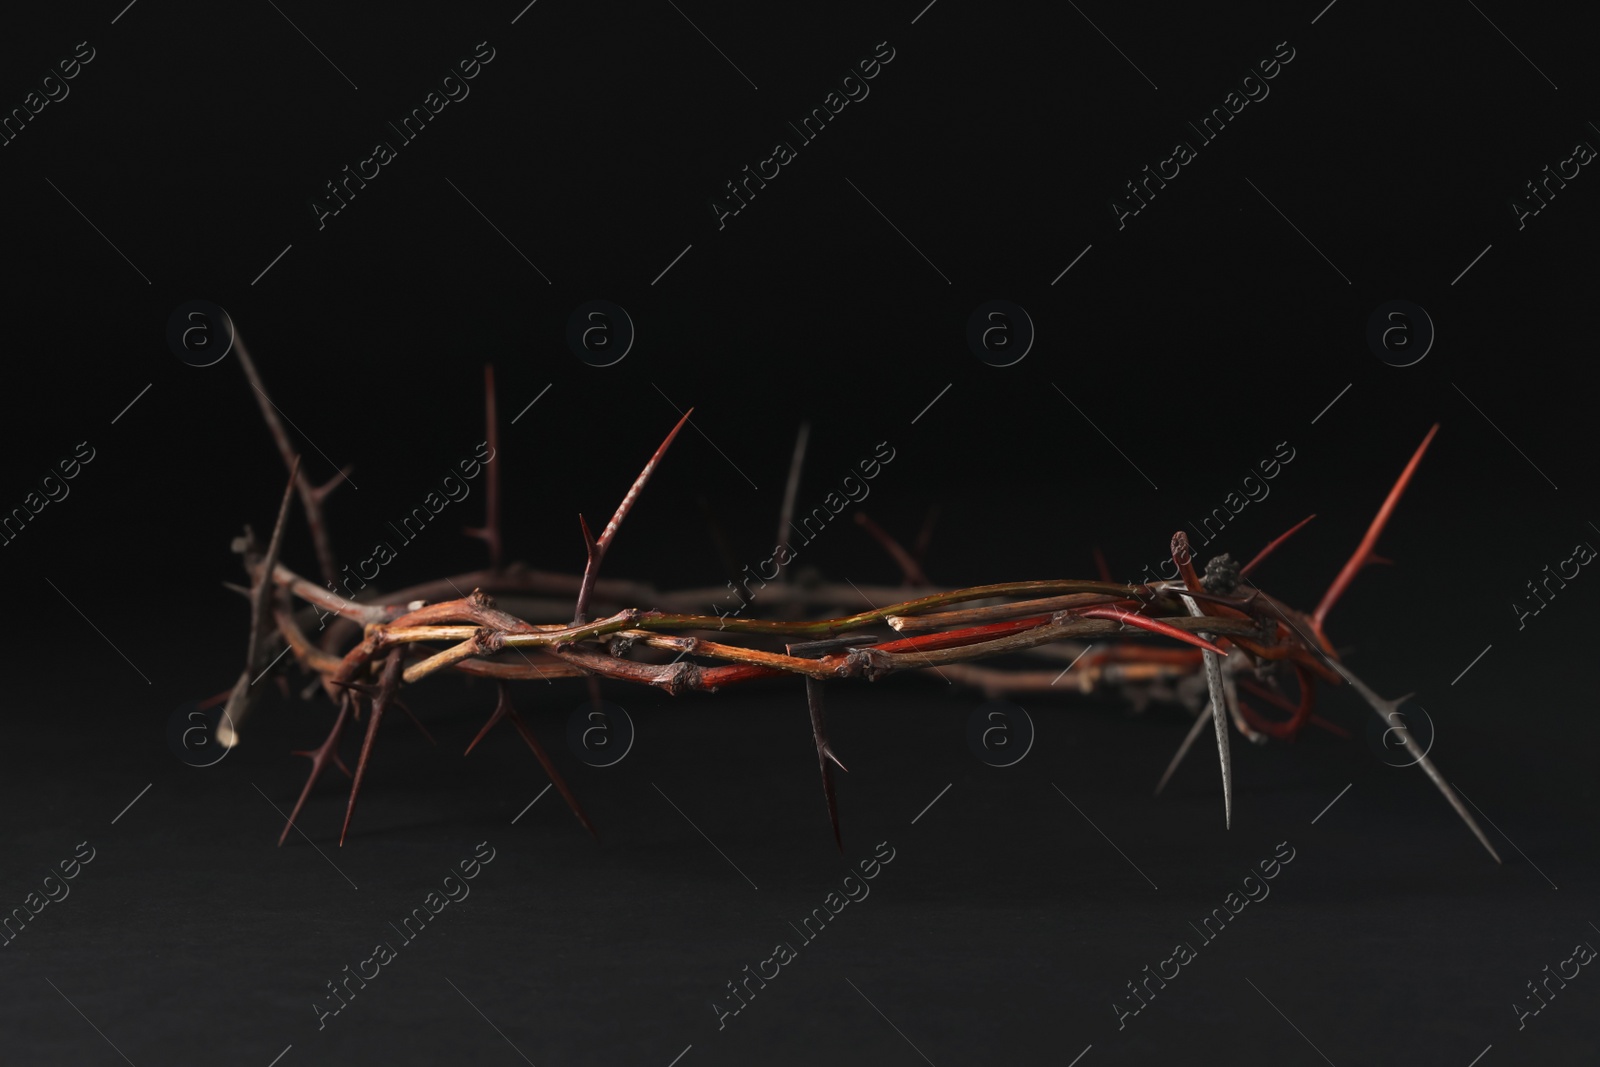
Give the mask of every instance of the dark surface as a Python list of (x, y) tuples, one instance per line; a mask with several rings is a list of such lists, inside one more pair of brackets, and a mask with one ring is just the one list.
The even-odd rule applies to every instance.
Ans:
[[(1591, 967), (1518, 1030), (1517, 998), (1598, 930), (1590, 569), (1520, 627), (1514, 602), (1596, 530), (1590, 361), (1596, 195), (1588, 165), (1520, 229), (1509, 202), (1580, 139), (1600, 146), (1590, 48), (1570, 14), (1452, 5), (1170, 11), (1111, 7), (806, 5), (753, 17), (738, 4), (532, 5), (411, 8), (140, 3), (34, 14), (0, 34), (0, 106), (21, 106), (32, 78), (88, 40), (97, 55), (0, 155), (7, 201), (2, 510), (87, 440), (95, 458), (0, 551), (8, 592), (0, 893), (16, 907), (84, 840), (96, 856), (0, 955), (0, 1063), (112, 1064), (328, 1063), (629, 1063), (975, 1063), (1273, 1063), (1593, 1064), (1600, 1055)], [(813, 423), (800, 509), (811, 508), (882, 441), (897, 451), (858, 506), (906, 542), (940, 508), (925, 568), (940, 585), (1094, 574), (1094, 548), (1128, 581), (1286, 441), (1296, 457), (1202, 552), (1246, 557), (1309, 513), (1319, 516), (1256, 575), (1284, 602), (1312, 609), (1430, 425), (1443, 426), (1377, 551), (1327, 626), (1352, 668), (1386, 697), (1414, 691), (1437, 729), (1433, 758), (1476, 805), (1505, 864), (1495, 866), (1418, 769), (1383, 765), (1352, 693), (1324, 691), (1322, 714), (1353, 731), (1254, 748), (1235, 739), (1235, 823), (1225, 831), (1214, 747), (1205, 736), (1159, 802), (1150, 791), (1187, 727), (1179, 710), (1060, 695), (1022, 698), (1039, 736), (1016, 767), (985, 767), (965, 740), (980, 694), (919, 676), (829, 687), (845, 853), (833, 847), (799, 682), (677, 698), (606, 684), (639, 728), (628, 758), (606, 770), (582, 766), (562, 741), (581, 683), (520, 684), (518, 698), (601, 831), (597, 845), (561, 806), (539, 768), (506, 727), (461, 757), (494, 701), (487, 684), (440, 678), (415, 694), (437, 749), (399, 715), (381, 736), (348, 842), (337, 847), (344, 791), (330, 774), (282, 849), (274, 843), (331, 711), (272, 692), (238, 750), (208, 769), (183, 766), (167, 744), (173, 711), (232, 683), (248, 636), (231, 537), (269, 529), (286, 474), (235, 359), (194, 369), (166, 348), (167, 316), (194, 298), (229, 310), (317, 483), (354, 464), (327, 510), (341, 562), (354, 562), (482, 439), (482, 365), (497, 367), (508, 557), (571, 573), (584, 563), (577, 513), (598, 529), (682, 407), (696, 412), (620, 533), (604, 572), (673, 588), (715, 585), (767, 556), (797, 425)], [(455, 102), (320, 231), (307, 202), (482, 39), (497, 53)], [(870, 88), (721, 230), (707, 203), (882, 40), (897, 50)], [(1296, 58), (1122, 230), (1107, 202), (1283, 40)], [(323, 1030), (312, 1005), (484, 840), (496, 859)], [(1283, 841), (1295, 859), (1122, 1030), (1113, 1004)], [(383, 572), (386, 589), (483, 567), (481, 483)], [(893, 563), (843, 514), (797, 563), (836, 581), (895, 583)], [(615, 367), (586, 366), (563, 341), (570, 312), (597, 297), (627, 308), (639, 340)], [(1039, 339), (1020, 364), (988, 367), (964, 343), (969, 313), (992, 298), (1026, 307)], [(1390, 367), (1365, 344), (1368, 314), (1394, 298), (1425, 306), (1439, 337), (1420, 364)], [(883, 841), (895, 857), (810, 945), (790, 929)], [(799, 955), (721, 1030), (711, 1004), (785, 939)], [(284, 558), (306, 575), (316, 563), (297, 512)]]

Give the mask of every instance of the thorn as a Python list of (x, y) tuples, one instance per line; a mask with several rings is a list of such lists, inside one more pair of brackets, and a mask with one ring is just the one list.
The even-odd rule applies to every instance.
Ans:
[(1280, 546), (1317, 516), (1313, 514), (1308, 516), (1264, 547), (1255, 557), (1240, 570), (1241, 576), (1246, 576), (1259, 564), (1269, 556)]
[(395, 648), (388, 654), (380, 680), (379, 693), (372, 701), (372, 709), (367, 731), (363, 741), (352, 783), (343, 826), (340, 833), (339, 846), (343, 845), (357, 801), (359, 792), (382, 716), (397, 689), (403, 666), (402, 648)]
[(546, 751), (515, 709), (511, 702), (509, 686), (504, 680), (499, 685), (499, 693), (495, 719), (491, 720), (490, 726), (502, 715), (510, 718), (513, 725), (530, 749), (581, 825), (598, 841), (598, 833), (564, 779), (551, 761)]
[(335, 488), (349, 480), (354, 465), (345, 465), (337, 474), (322, 485), (310, 489), (311, 495), (319, 504), (327, 498)]
[(825, 800), (838, 848), (843, 854), (842, 837), (839, 822), (835, 789), (829, 759), (843, 767), (831, 750), (826, 733), (821, 682), (809, 676), (805, 678), (807, 701), (822, 778)]
[(597, 543), (590, 530), (582, 513), (579, 513), (579, 519), (587, 555), (592, 561), (598, 548)]
[(858, 510), (854, 518), (857, 524), (864, 528), (894, 560), (901, 570), (906, 584), (926, 586), (930, 584), (917, 562), (886, 530), (873, 520), (863, 511)]
[[(1227, 655), (1225, 651), (1203, 635), (1179, 629), (1159, 620), (1129, 612), (1119, 608), (1088, 608), (1077, 613), (1078, 617), (1102, 619), (1119, 622), (1169, 637), (1200, 648), (1210, 655)], [(1184, 596), (1185, 602), (1192, 602), (1192, 598)], [(1200, 614), (1198, 606), (1195, 613)]]
[(1329, 733), (1346, 740), (1350, 739), (1352, 735), (1349, 731), (1319, 715), (1313, 714), (1308, 717), (1308, 721)]
[(694, 411), (692, 407), (687, 410), (650, 458), (632, 484), (597, 541), (592, 536), (584, 522), (584, 535), (589, 551), (589, 557), (579, 591), (574, 616), (574, 625), (584, 622), (588, 601), (601, 563), (620, 526), (664, 455)]
[(504, 718), (506, 705), (504, 702), (498, 702), (491, 716), (468, 745), (464, 752), (464, 756), (470, 754), (476, 746), (480, 743), (490, 730)]
[[(1462, 803), (1459, 797), (1406, 729), (1402, 727), (1395, 730), (1407, 750), (1432, 781), (1451, 806), (1497, 863), (1503, 862), (1482, 830)], [(1385, 701), (1336, 660), (1333, 668), (1352, 685), (1386, 725), (1393, 728), (1394, 717), (1400, 706), (1410, 695), (1394, 701)]]
[(397, 699), (393, 703), (404, 712), (422, 734), (431, 746), (437, 747), (437, 743), (432, 734), (408, 705)]
[(312, 760), (312, 768), (279, 838), (278, 845), (282, 845), (304, 805), (313, 787), (330, 757), (337, 761), (337, 744), (349, 714), (349, 704), (353, 698), (346, 696), (340, 703), (339, 711), (334, 723), (323, 743), (316, 750), (295, 752)]
[(1104, 554), (1098, 546), (1093, 546), (1092, 550), (1098, 576), (1101, 581), (1109, 583), (1114, 581)]
[(1439, 428), (1436, 422), (1429, 431), (1394, 484), (1357, 548), (1338, 575), (1330, 585), (1311, 617), (1311, 625), (1318, 636), (1324, 640), (1323, 624), (1327, 614), (1345, 592), (1356, 573), (1360, 571), (1370, 555), (1377, 539), (1387, 523)]
[[(1213, 724), (1216, 732), (1223, 783), (1225, 807), (1225, 828), (1231, 828), (1232, 790), (1231, 759), (1226, 717), (1227, 707), (1219, 660), (1216, 653), (1205, 649), (1202, 654), (1210, 697)], [(1191, 616), (1199, 617), (1204, 613), (1193, 597), (1179, 594)], [(1186, 539), (1183, 545), (1185, 562), (1187, 562)], [(1209, 641), (1209, 635), (1201, 635)]]
[(1206, 714), (1210, 706), (1208, 701), (1207, 707), (1195, 716), (1194, 722), (1180, 747), (1171, 760), (1156, 786), (1153, 795), (1159, 797), (1165, 786), (1186, 756), (1211, 716)]

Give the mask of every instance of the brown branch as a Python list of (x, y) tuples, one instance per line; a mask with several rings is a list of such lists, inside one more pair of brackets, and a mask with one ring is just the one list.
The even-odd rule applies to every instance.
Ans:
[[(342, 481), (347, 480), (347, 467), (322, 487), (313, 487), (302, 480), (298, 489), (321, 572), (326, 582), (330, 584), (337, 582), (338, 569), (323, 517), (322, 504), (328, 494)], [(279, 418), (277, 410), (267, 393), (254, 363), (242, 338), (236, 330), (233, 349), (250, 384), (257, 395), (257, 403), (287, 468), (294, 469), (300, 458)]]

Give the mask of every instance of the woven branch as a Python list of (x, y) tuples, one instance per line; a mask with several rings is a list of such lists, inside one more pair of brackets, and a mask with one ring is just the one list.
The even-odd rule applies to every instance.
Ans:
[[(1064, 673), (977, 665), (977, 661), (1022, 655), (1070, 658), (1077, 689), (1114, 689), (1140, 706), (1152, 699), (1174, 699), (1198, 712), (1196, 723), (1157, 788), (1158, 793), (1209, 718), (1217, 731), (1227, 822), (1231, 824), (1232, 790), (1228, 724), (1252, 741), (1293, 738), (1307, 725), (1333, 726), (1315, 716), (1316, 682), (1351, 683), (1389, 727), (1401, 701), (1384, 701), (1350, 674), (1322, 632), (1327, 615), (1361, 567), (1374, 560), (1373, 547), (1438, 429), (1432, 428), (1398, 479), (1360, 546), (1310, 616), (1290, 608), (1250, 583), (1248, 574), (1305, 523), (1297, 524), (1242, 568), (1220, 555), (1198, 573), (1184, 532), (1170, 540), (1177, 580), (1129, 585), (1105, 580), (1035, 580), (950, 589), (927, 588), (919, 559), (870, 519), (860, 523), (900, 566), (917, 595), (851, 614), (839, 610), (868, 594), (859, 588), (777, 582), (761, 591), (770, 608), (814, 618), (740, 618), (693, 612), (722, 591), (660, 592), (644, 583), (601, 580), (598, 571), (633, 504), (693, 411), (685, 414), (647, 461), (597, 540), (579, 517), (589, 563), (580, 577), (502, 565), (498, 468), (488, 483), (485, 524), (466, 532), (488, 545), (491, 567), (358, 603), (304, 578), (277, 559), (291, 505), (298, 493), (325, 576), (334, 563), (320, 507), (332, 484), (310, 491), (253, 365), (240, 347), (241, 360), (290, 473), (270, 543), (263, 551), (248, 532), (236, 542), (251, 578), (252, 630), (245, 671), (230, 693), (218, 737), (231, 746), (259, 691), (251, 683), (287, 647), (333, 703), (337, 716), (321, 747), (308, 752), (312, 769), (279, 840), (283, 842), (329, 760), (339, 764), (338, 742), (349, 722), (367, 721), (339, 842), (345, 839), (383, 715), (403, 688), (441, 671), (496, 678), (499, 685), (495, 711), (472, 745), (502, 719), (510, 719), (584, 827), (594, 829), (568, 786), (512, 704), (507, 682), (575, 677), (605, 678), (663, 689), (674, 695), (793, 675), (804, 679), (826, 802), (837, 841), (840, 837), (831, 766), (843, 767), (827, 741), (821, 682), (853, 678), (875, 680), (904, 671), (935, 671), (993, 694), (1052, 689)], [(1429, 759), (1407, 734), (1401, 740), (1491, 855), (1500, 857)], [(540, 595), (568, 621), (530, 621), (500, 608), (495, 597)], [(802, 426), (783, 507), (789, 513), (803, 458), (807, 429)], [(492, 369), (486, 368), (486, 423), (491, 442), (498, 431)], [(1238, 697), (1241, 685), (1288, 716), (1266, 717)], [(344, 619), (313, 642), (305, 629), (317, 617)], [(1299, 700), (1289, 701), (1277, 680), (1285, 672), (1298, 679)], [(869, 603), (906, 595), (903, 591), (876, 589)], [(592, 603), (617, 609), (590, 621)]]

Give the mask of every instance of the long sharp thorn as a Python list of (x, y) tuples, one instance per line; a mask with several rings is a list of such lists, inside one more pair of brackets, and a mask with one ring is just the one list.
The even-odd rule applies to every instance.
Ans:
[(1297, 532), (1317, 516), (1313, 514), (1308, 516), (1264, 547), (1257, 555), (1241, 568), (1240, 572), (1241, 576), (1248, 576), (1250, 572)]
[(805, 680), (807, 700), (829, 816), (839, 851), (843, 852), (842, 842), (832, 770), (828, 763), (830, 759), (844, 769), (843, 765), (832, 753), (826, 733), (821, 682), (808, 676)]
[(1109, 583), (1114, 581), (1105, 556), (1098, 546), (1093, 546), (1092, 551), (1098, 575), (1101, 581)]
[[(1230, 745), (1227, 724), (1227, 707), (1221, 675), (1219, 657), (1209, 649), (1202, 652), (1210, 697), (1212, 717), (1217, 739), (1223, 784), (1225, 807), (1225, 827), (1231, 829), (1232, 790)], [(1181, 599), (1192, 616), (1201, 616), (1203, 612), (1194, 598), (1182, 595)], [(1201, 637), (1210, 640), (1211, 635), (1201, 633)]]
[(891, 557), (900, 568), (904, 577), (905, 584), (923, 586), (930, 584), (917, 561), (891, 534), (862, 511), (857, 511), (854, 520), (868, 532)]
[(382, 716), (398, 685), (403, 665), (402, 649), (397, 648), (389, 653), (381, 676), (379, 693), (373, 700), (367, 731), (362, 744), (354, 777), (352, 783), (345, 817), (339, 840), (341, 848), (345, 840)]
[(687, 410), (650, 458), (634, 481), (597, 541), (592, 539), (585, 523), (585, 537), (590, 546), (589, 558), (580, 587), (574, 617), (574, 625), (584, 622), (587, 605), (601, 563), (622, 522), (668, 449), (695, 410), (691, 407)]
[(1369, 560), (1374, 546), (1408, 485), (1439, 428), (1437, 422), (1429, 431), (1394, 484), (1359, 545), (1328, 589), (1310, 618), (1318, 637), (1322, 636), (1323, 623), (1328, 613), (1341, 597), (1355, 576)]
[(432, 746), (437, 747), (437, 743), (433, 736), (420, 719), (408, 705), (401, 701), (395, 699), (394, 704), (403, 711)]
[(564, 779), (550, 759), (546, 751), (511, 703), (508, 684), (502, 681), (499, 687), (499, 701), (519, 734), (537, 758), (541, 766), (582, 826), (598, 841), (598, 833)]
[(1203, 728), (1211, 718), (1208, 704), (1207, 708), (1198, 713), (1182, 744), (1169, 763), (1154, 790), (1154, 795), (1159, 796), (1168, 782), (1187, 755)]
[(350, 696), (346, 695), (341, 701), (338, 714), (334, 724), (321, 746), (315, 751), (294, 753), (311, 759), (312, 767), (307, 779), (282, 831), (278, 843), (280, 848), (294, 824), (330, 756), (337, 761), (337, 745), (348, 717)]
[[(495, 725), (504, 719), (510, 706), (509, 700), (502, 695), (489, 719), (466, 748), (464, 755), (469, 755)], [(501, 682), (502, 691), (505, 683)]]
[(1463, 804), (1459, 796), (1443, 777), (1426, 753), (1404, 726), (1396, 728), (1393, 722), (1400, 706), (1411, 694), (1394, 701), (1385, 701), (1341, 664), (1335, 661), (1333, 666), (1358, 692), (1384, 723), (1399, 735), (1403, 745), (1497, 864), (1503, 862), (1483, 831)]

